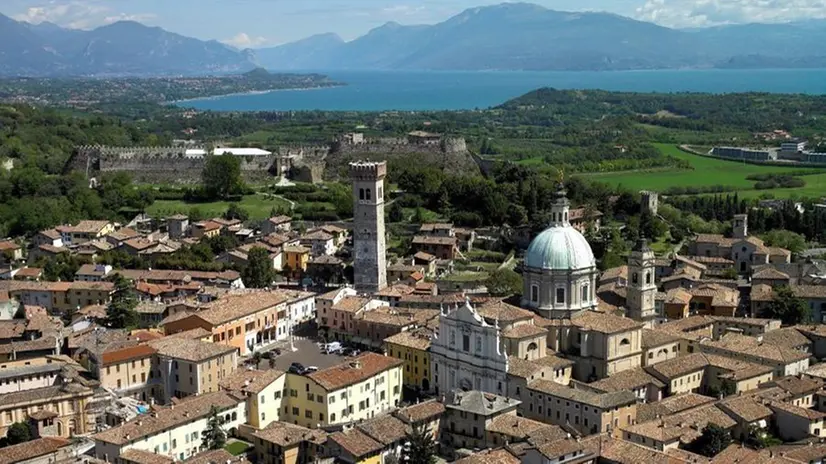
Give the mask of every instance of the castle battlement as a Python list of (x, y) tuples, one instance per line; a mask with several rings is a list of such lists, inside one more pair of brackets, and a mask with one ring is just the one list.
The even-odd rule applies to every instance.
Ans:
[(355, 180), (374, 181), (383, 179), (386, 175), (387, 171), (387, 162), (379, 162), (357, 161), (349, 164), (351, 178)]

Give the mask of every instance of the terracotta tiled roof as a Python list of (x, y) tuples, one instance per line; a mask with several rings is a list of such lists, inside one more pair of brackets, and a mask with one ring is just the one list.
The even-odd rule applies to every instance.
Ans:
[(775, 268), (767, 266), (752, 275), (752, 279), (759, 280), (789, 280), (790, 276), (787, 274), (778, 270)]
[(736, 425), (735, 421), (715, 405), (708, 405), (658, 419), (625, 427), (624, 431), (640, 436), (664, 443), (678, 440), (683, 443), (690, 443), (701, 436), (703, 428), (711, 422), (725, 429), (730, 429)]
[(550, 380), (539, 379), (529, 383), (529, 389), (536, 391), (552, 396), (566, 399), (593, 406), (601, 409), (605, 409), (623, 406), (636, 403), (636, 396), (631, 392), (626, 390), (622, 391), (606, 393), (597, 393), (593, 391), (562, 385)]
[(619, 278), (623, 278), (627, 279), (628, 275), (628, 265), (623, 265), (621, 266), (609, 269), (603, 272), (600, 278), (600, 282), (611, 280)]
[(383, 415), (368, 420), (356, 426), (361, 431), (380, 443), (386, 446), (402, 441), (412, 431), (411, 427), (404, 422), (392, 415)]
[(292, 221), (291, 217), (283, 215), (279, 215), (281, 216), (275, 216), (268, 219), (268, 223), (269, 222), (275, 225), (279, 225), (287, 223), (289, 223)]
[(394, 415), (404, 421), (412, 424), (428, 420), (432, 420), (439, 417), (445, 412), (445, 408), (444, 404), (436, 400), (430, 400), (424, 402), (403, 408), (396, 411)]
[(769, 387), (775, 386), (793, 395), (797, 396), (811, 394), (819, 390), (823, 387), (823, 382), (817, 380), (801, 377), (787, 376), (785, 377), (777, 378), (762, 385), (762, 386)]
[(608, 435), (593, 435), (582, 440), (582, 443), (589, 452), (596, 454), (600, 456), (599, 462), (609, 462), (615, 464), (681, 464), (689, 462), (682, 459), (670, 456), (662, 452), (643, 446), (620, 439), (615, 439)]
[(269, 386), (279, 378), (284, 375), (283, 371), (273, 370), (252, 370), (238, 369), (229, 376), (219, 382), (219, 386), (223, 389), (231, 391), (237, 391), (245, 393), (257, 394)]
[(826, 285), (792, 285), (791, 288), (795, 296), (801, 298), (826, 298)]
[(329, 436), (329, 440), (333, 442), (355, 458), (359, 458), (373, 453), (377, 453), (382, 450), (383, 445), (357, 429), (352, 429), (345, 432), (337, 432)]
[(535, 314), (531, 312), (497, 299), (493, 299), (475, 307), (476, 312), (485, 319), (490, 320), (498, 320), (502, 323), (511, 322), (526, 319), (532, 319)]
[(609, 377), (589, 384), (590, 387), (606, 392), (613, 392), (625, 390), (632, 390), (649, 385), (653, 385), (659, 388), (664, 388), (665, 384), (647, 372), (642, 368), (627, 370), (616, 373)]
[(0, 464), (13, 464), (26, 461), (55, 452), (62, 448), (71, 444), (69, 440), (53, 437), (45, 437), (14, 445), (0, 448)]
[(457, 241), (456, 237), (448, 237), (426, 236), (417, 235), (413, 238), (412, 243), (414, 245), (418, 245), (423, 244), (428, 245), (451, 246), (457, 246)]
[(710, 366), (729, 372), (720, 376), (722, 378), (727, 378), (731, 380), (738, 381), (744, 380), (766, 375), (773, 371), (772, 367), (722, 356), (707, 354), (705, 356)]
[(330, 234), (321, 230), (318, 230), (313, 232), (306, 234), (302, 237), (302, 240), (315, 241), (331, 241), (334, 237)]
[(775, 411), (783, 411), (789, 414), (808, 419), (809, 420), (821, 420), (826, 418), (826, 413), (810, 409), (799, 407), (789, 403), (774, 401), (769, 404), (769, 408)]
[(159, 355), (194, 362), (202, 362), (218, 356), (225, 355), (237, 350), (237, 348), (232, 346), (186, 338), (174, 338), (164, 337), (164, 338), (148, 342), (149, 345), (156, 349)]
[(339, 389), (370, 378), (380, 373), (402, 365), (404, 361), (374, 353), (365, 353), (344, 363), (309, 374), (307, 377), (319, 384), (324, 389), (330, 391)]
[(423, 351), (425, 351), (430, 348), (432, 332), (427, 330), (417, 330), (415, 331), (404, 331), (384, 339), (385, 343), (389, 343), (403, 346)]
[(728, 398), (722, 401), (718, 404), (721, 409), (734, 417), (747, 423), (753, 422), (770, 417), (772, 415), (772, 411), (752, 396), (736, 396), (738, 397)]
[(208, 309), (197, 312), (196, 316), (216, 326), (254, 314), (279, 305), (285, 303), (288, 299), (282, 292), (274, 291), (252, 291), (247, 293), (233, 294), (225, 296), (209, 304)]
[(493, 450), (486, 450), (472, 454), (473, 455), (455, 461), (453, 464), (519, 464), (520, 460), (508, 451), (505, 449), (497, 449)]
[[(494, 418), (485, 427), (487, 432), (496, 433), (522, 440), (526, 439), (529, 435), (541, 429), (550, 427), (554, 429), (554, 426), (526, 418), (506, 414), (500, 415)], [(507, 440), (511, 442), (516, 440)]]
[(505, 338), (520, 339), (531, 337), (547, 336), (548, 331), (545, 329), (529, 323), (513, 326), (501, 332), (501, 336)]
[(434, 255), (421, 251), (418, 252), (413, 255), (415, 259), (429, 262), (434, 261), (437, 259)]
[(96, 234), (111, 223), (108, 221), (83, 220), (74, 226), (60, 226), (56, 228), (59, 232), (74, 233), (83, 233)]
[(669, 381), (672, 379), (705, 369), (709, 362), (704, 355), (700, 353), (695, 353), (660, 362), (648, 367), (648, 371), (662, 379)]
[(156, 350), (147, 345), (137, 345), (137, 346), (111, 351), (103, 352), (102, 361), (103, 366), (118, 364), (129, 361), (148, 358), (155, 354)]
[(332, 310), (342, 311), (350, 313), (350, 312), (354, 313), (364, 308), (371, 300), (368, 298), (353, 296), (348, 296), (343, 298), (332, 306)]
[(130, 421), (120, 426), (109, 429), (92, 436), (94, 440), (117, 445), (123, 445), (140, 440), (146, 437), (152, 436), (162, 431), (188, 423), (207, 416), (214, 405), (220, 410), (232, 407), (244, 401), (243, 399), (223, 391), (188, 398), (170, 407), (155, 407), (156, 415), (145, 415)]
[(119, 459), (130, 463), (139, 464), (170, 464), (174, 462), (172, 458), (147, 451), (132, 448), (124, 451), (120, 454)]
[(722, 336), (718, 341), (708, 340), (704, 340), (701, 346), (701, 350), (706, 345), (714, 348), (749, 356), (777, 363), (787, 363), (800, 361), (809, 357), (808, 354), (768, 343), (762, 343), (755, 338), (737, 334), (731, 333)]
[(812, 345), (811, 340), (804, 335), (795, 327), (788, 327), (769, 331), (762, 335), (763, 339), (763, 342), (790, 349), (807, 348)]
[(640, 404), (637, 409), (637, 421), (641, 423), (654, 419), (658, 416), (668, 416), (700, 406), (716, 402), (714, 398), (708, 397), (693, 393), (685, 393), (665, 398), (659, 402)]
[(642, 329), (642, 341), (641, 345), (643, 349), (649, 349), (659, 347), (665, 345), (679, 342), (681, 338), (664, 331), (652, 329)]
[(313, 430), (284, 422), (273, 421), (263, 429), (253, 432), (254, 436), (267, 442), (275, 444), (282, 447), (288, 447), (305, 441), (317, 444), (322, 444), (326, 440), (327, 434), (321, 430)]
[(572, 324), (583, 329), (609, 334), (634, 330), (642, 328), (642, 324), (631, 319), (594, 311), (586, 311), (570, 319)]

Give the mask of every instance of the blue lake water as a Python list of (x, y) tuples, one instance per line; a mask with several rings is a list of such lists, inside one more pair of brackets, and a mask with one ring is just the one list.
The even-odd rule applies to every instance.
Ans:
[(413, 110), (454, 110), (492, 107), (540, 87), (552, 87), (562, 89), (600, 89), (620, 91), (655, 92), (699, 92), (722, 93), (755, 91), (777, 93), (826, 94), (826, 69), (784, 69), (780, 70), (675, 70), (600, 72), (532, 72), (510, 71), (471, 72), (385, 71), (317, 71), (348, 85), (342, 87), (319, 89), (278, 91), (262, 94), (236, 95), (189, 101), (179, 105), (204, 110), (227, 111), (273, 111), (306, 110), (356, 111)]

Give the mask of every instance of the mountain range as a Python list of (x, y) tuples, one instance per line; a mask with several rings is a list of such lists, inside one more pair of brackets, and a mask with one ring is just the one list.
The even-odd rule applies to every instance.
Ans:
[(780, 24), (746, 24), (697, 29), (673, 29), (608, 13), (573, 13), (556, 11), (528, 3), (507, 3), (494, 6), (471, 8), (439, 24), (410, 26), (389, 22), (349, 42), (332, 33), (313, 36), (276, 47), (253, 50), (239, 50), (215, 41), (202, 41), (133, 22), (119, 22), (89, 31), (71, 30), (47, 23), (31, 25), (0, 15), (0, 75), (116, 75), (209, 74), (244, 72), (259, 66), (277, 70), (359, 70), (382, 69), (421, 70), (627, 70), (632, 69), (826, 67), (826, 20), (812, 20)]

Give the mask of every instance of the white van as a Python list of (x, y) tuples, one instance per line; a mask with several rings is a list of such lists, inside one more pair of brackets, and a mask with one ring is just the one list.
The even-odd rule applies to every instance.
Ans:
[(343, 351), (343, 348), (340, 342), (332, 342), (327, 344), (323, 347), (322, 352), (328, 354), (335, 354), (339, 353)]

